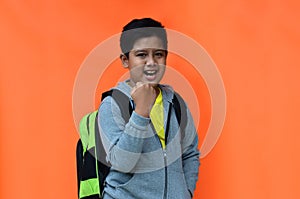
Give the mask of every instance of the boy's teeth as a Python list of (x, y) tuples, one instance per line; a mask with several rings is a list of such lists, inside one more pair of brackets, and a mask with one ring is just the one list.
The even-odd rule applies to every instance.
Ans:
[(152, 75), (156, 73), (156, 71), (145, 71), (145, 74), (148, 75)]

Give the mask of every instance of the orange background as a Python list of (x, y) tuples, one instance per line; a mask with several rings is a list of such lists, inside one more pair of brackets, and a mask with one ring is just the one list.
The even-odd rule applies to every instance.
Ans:
[[(223, 78), (227, 96), (227, 113), (224, 129), (217, 144), (211, 153), (203, 159), (195, 198), (208, 199), (277, 199), (281, 198), (296, 199), (300, 198), (300, 156), (300, 128), (299, 55), (300, 49), (299, 2), (295, 0), (279, 1), (256, 0), (202, 1), (193, 0), (153, 1), (43, 1), (20, 1), (2, 0), (0, 4), (0, 63), (1, 67), (0, 80), (0, 162), (0, 198), (31, 199), (76, 198), (76, 185), (75, 147), (78, 137), (72, 115), (72, 91), (77, 71), (84, 59), (95, 46), (112, 35), (120, 32), (122, 26), (133, 18), (149, 16), (159, 20), (168, 28), (182, 32), (194, 39), (206, 49), (217, 65)], [(206, 130), (209, 116), (205, 116), (199, 129)], [(209, 109), (205, 107), (202, 111), (209, 113)], [(208, 100), (204, 100), (203, 104), (209, 104)], [(203, 132), (198, 133), (203, 139)]]

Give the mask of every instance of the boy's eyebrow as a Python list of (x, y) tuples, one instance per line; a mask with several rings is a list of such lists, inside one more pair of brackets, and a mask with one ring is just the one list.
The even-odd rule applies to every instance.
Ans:
[(130, 51), (135, 52), (145, 52), (145, 51), (153, 49), (153, 50), (158, 51), (167, 51), (164, 49), (157, 48), (159, 49), (153, 48), (144, 48), (142, 49), (133, 49)]
[(132, 52), (141, 52), (146, 51), (146, 49), (133, 49)]

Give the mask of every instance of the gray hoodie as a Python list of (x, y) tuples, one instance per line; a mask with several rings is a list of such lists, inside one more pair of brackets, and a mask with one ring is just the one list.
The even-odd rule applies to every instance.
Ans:
[[(107, 160), (111, 165), (111, 169), (106, 179), (106, 184), (104, 190), (104, 199), (108, 198), (123, 199), (189, 199), (193, 195), (198, 177), (199, 159), (198, 142), (198, 138), (190, 111), (187, 109), (187, 125), (185, 131), (185, 136), (182, 141), (179, 125), (174, 111), (172, 108), (170, 120), (169, 131), (166, 139), (167, 141), (165, 150), (162, 147), (160, 141), (149, 118), (142, 117), (133, 111), (128, 123), (126, 124), (115, 101), (109, 96), (103, 100), (99, 109), (99, 114), (98, 121), (102, 141), (107, 154)], [(164, 85), (159, 85), (162, 90), (164, 110), (164, 123), (165, 127), (168, 113), (169, 105), (172, 101), (174, 91), (171, 87)], [(120, 82), (116, 88), (123, 92), (131, 99), (130, 95), (131, 87), (125, 82)]]

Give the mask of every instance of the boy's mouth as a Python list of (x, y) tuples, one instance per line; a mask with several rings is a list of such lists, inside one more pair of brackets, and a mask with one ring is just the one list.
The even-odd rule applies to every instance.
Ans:
[(144, 74), (148, 76), (152, 76), (156, 74), (158, 71), (156, 70), (146, 70), (145, 69)]

